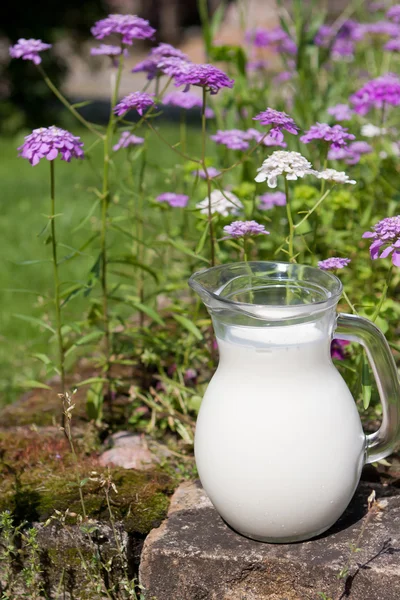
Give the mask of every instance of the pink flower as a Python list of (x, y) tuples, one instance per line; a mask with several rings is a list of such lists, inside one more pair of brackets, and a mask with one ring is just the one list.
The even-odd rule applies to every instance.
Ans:
[[(371, 232), (365, 232), (362, 237), (365, 238), (371, 238), (374, 240), (370, 247), (370, 254), (372, 259), (375, 260), (378, 258), (385, 258), (392, 254), (392, 263), (396, 266), (400, 267), (400, 215), (392, 217), (388, 217), (380, 221), (372, 227), (373, 231)], [(386, 248), (378, 255), (384, 245)]]

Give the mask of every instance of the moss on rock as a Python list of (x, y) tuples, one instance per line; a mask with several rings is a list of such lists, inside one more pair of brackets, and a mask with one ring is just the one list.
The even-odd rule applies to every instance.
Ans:
[[(22, 427), (0, 432), (0, 510), (11, 510), (17, 522), (45, 521), (57, 510), (64, 513), (68, 508), (71, 513), (82, 514), (78, 482), (81, 482), (86, 512), (88, 516), (101, 521), (110, 519), (104, 489), (100, 480), (108, 477), (108, 470), (98, 466), (97, 456), (80, 454), (77, 466), (73, 459), (64, 436), (57, 428), (50, 428), (40, 431)], [(109, 472), (118, 493), (110, 491), (112, 512), (115, 520), (122, 522), (128, 532), (146, 534), (165, 517), (169, 503), (169, 497), (177, 484), (172, 477), (163, 472), (159, 468), (146, 472), (113, 468)]]

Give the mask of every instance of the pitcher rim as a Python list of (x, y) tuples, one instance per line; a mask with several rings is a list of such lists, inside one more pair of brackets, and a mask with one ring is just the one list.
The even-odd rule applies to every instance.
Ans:
[[(282, 261), (241, 261), (237, 262), (233, 262), (206, 268), (195, 272), (191, 275), (188, 281), (189, 286), (196, 291), (200, 288), (210, 297), (215, 300), (223, 303), (229, 306), (265, 308), (264, 304), (249, 303), (232, 300), (223, 297), (209, 290), (199, 283), (196, 277), (207, 272), (221, 270), (231, 268), (236, 266), (253, 265), (257, 265), (261, 264), (275, 266), (305, 267), (318, 273), (323, 274), (337, 284), (337, 291), (332, 291), (326, 290), (330, 295), (323, 300), (312, 302), (300, 306), (314, 308), (320, 308), (323, 306), (330, 307), (337, 303), (342, 294), (343, 289), (343, 285), (340, 279), (332, 273), (313, 266)], [(292, 305), (272, 304), (267, 305), (272, 309), (276, 308), (285, 309), (293, 309)]]

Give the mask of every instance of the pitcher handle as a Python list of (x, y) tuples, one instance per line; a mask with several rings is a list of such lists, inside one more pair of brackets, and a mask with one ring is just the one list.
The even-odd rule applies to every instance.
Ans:
[(359, 343), (364, 347), (376, 381), (383, 409), (381, 427), (374, 433), (366, 436), (366, 464), (380, 460), (393, 452), (398, 441), (400, 428), (400, 385), (395, 362), (386, 338), (380, 329), (369, 320), (356, 315), (340, 314), (337, 317), (337, 326), (334, 334), (335, 338)]

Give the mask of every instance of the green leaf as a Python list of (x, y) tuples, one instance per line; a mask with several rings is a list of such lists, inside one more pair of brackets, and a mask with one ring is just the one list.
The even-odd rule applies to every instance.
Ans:
[(94, 203), (92, 205), (88, 213), (78, 224), (72, 231), (72, 233), (76, 232), (77, 231), (83, 227), (89, 220), (93, 214), (100, 201), (99, 199), (96, 199)]
[(208, 264), (210, 263), (210, 261), (200, 255), (197, 255), (194, 251), (190, 249), (182, 242), (168, 238), (168, 240), (164, 242), (156, 242), (159, 244), (168, 244), (172, 246), (179, 251), (198, 260), (200, 260)]
[(362, 366), (362, 387), (363, 405), (365, 410), (368, 408), (370, 403), (372, 390), (370, 372), (369, 363), (364, 355)]
[(210, 226), (210, 222), (208, 221), (206, 226), (201, 236), (197, 246), (195, 252), (196, 255), (201, 253), (204, 247), (209, 229)]
[(71, 106), (76, 109), (79, 108), (81, 108), (92, 104), (93, 102), (94, 101), (87, 100), (86, 101), (82, 101), (77, 103), (72, 104)]
[(44, 259), (40, 260), (35, 260), (15, 261), (9, 261), (13, 264), (20, 266), (37, 264), (46, 263), (52, 262), (51, 259)]
[(176, 314), (172, 314), (172, 317), (181, 325), (191, 333), (199, 340), (203, 340), (203, 336), (199, 329), (198, 329), (194, 323), (187, 318), (181, 315)]
[(36, 358), (42, 362), (46, 365), (52, 364), (52, 360), (46, 355), (42, 353), (36, 353), (32, 355), (32, 356)]
[(23, 387), (32, 388), (39, 388), (44, 389), (51, 390), (52, 388), (46, 384), (43, 383), (35, 380), (25, 380), (22, 385)]
[(106, 378), (98, 377), (92, 377), (75, 384), (76, 389), (77, 388), (82, 387), (86, 385), (89, 385), (95, 383), (100, 383), (100, 382), (104, 383), (108, 382)]
[(86, 400), (86, 408), (89, 419), (97, 422), (101, 422), (102, 418), (102, 412), (104, 399), (103, 386), (104, 388), (103, 382), (97, 382), (87, 391)]
[(44, 328), (50, 331), (54, 334), (56, 333), (54, 329), (48, 324), (42, 320), (37, 318), (19, 314), (13, 314), (13, 316), (17, 318), (31, 323)]
[(112, 257), (107, 261), (110, 263), (125, 264), (131, 266), (137, 267), (140, 269), (145, 271), (151, 275), (158, 284), (159, 280), (156, 272), (149, 267), (147, 265), (135, 260), (132, 256), (128, 255), (121, 255), (123, 256)]
[(84, 336), (77, 341), (69, 347), (67, 351), (65, 353), (65, 357), (66, 357), (77, 347), (85, 345), (95, 341), (103, 337), (105, 332), (101, 331), (96, 331), (88, 334)]
[(144, 313), (157, 323), (163, 326), (165, 325), (165, 323), (157, 312), (151, 307), (142, 303), (131, 296), (127, 296), (127, 299), (132, 306)]

